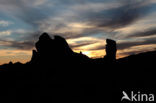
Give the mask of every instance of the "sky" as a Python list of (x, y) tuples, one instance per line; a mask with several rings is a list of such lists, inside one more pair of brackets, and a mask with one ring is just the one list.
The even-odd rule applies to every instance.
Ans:
[(69, 44), (72, 49), (76, 52), (81, 52), (93, 58), (103, 57), (105, 54), (105, 41), (107, 38), (115, 40), (117, 43), (118, 52), (117, 53), (117, 58), (121, 58), (130, 55), (142, 52), (150, 51), (156, 49), (156, 0), (0, 0), (0, 64), (7, 63), (10, 61), (16, 62), (18, 61), (22, 62), (26, 62), (30, 60), (35, 43), (40, 35), (44, 32), (49, 33), (53, 38), (53, 35), (59, 35), (65, 38)]

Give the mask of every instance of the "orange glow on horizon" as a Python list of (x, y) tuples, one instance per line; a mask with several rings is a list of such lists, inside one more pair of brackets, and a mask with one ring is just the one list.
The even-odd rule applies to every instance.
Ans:
[[(30, 60), (32, 56), (32, 51), (30, 50), (31, 51), (25, 50), (0, 50), (0, 65), (2, 64), (9, 63), (11, 60), (13, 63), (18, 62), (25, 63), (29, 61), (30, 61)], [(117, 59), (125, 57), (129, 55), (133, 55), (129, 53), (132, 53), (137, 54), (137, 53), (149, 51), (155, 50), (156, 49), (152, 48), (156, 46), (156, 44), (152, 44), (150, 45), (146, 45), (136, 46), (122, 50), (118, 50), (117, 53), (116, 59), (117, 57)], [(81, 46), (83, 47), (76, 49), (78, 48), (74, 49), (73, 47), (73, 51), (79, 53), (80, 53), (80, 51), (84, 54), (91, 58), (102, 58), (106, 55), (105, 50), (106, 49), (98, 50), (89, 50), (88, 48), (96, 46), (94, 43), (93, 45), (85, 46)]]
[(32, 53), (31, 51), (19, 50), (0, 50), (0, 65), (3, 64), (11, 62), (10, 61), (14, 63), (17, 62), (25, 63), (29, 61), (30, 61)]

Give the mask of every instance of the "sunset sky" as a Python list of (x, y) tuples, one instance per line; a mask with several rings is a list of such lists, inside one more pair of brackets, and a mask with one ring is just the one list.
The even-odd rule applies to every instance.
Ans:
[(117, 58), (120, 58), (129, 55), (142, 52), (154, 50), (156, 49), (156, 0), (0, 0), (0, 64), (4, 63), (8, 63), (10, 61), (16, 62), (17, 61), (25, 62), (30, 60), (32, 53), (32, 49), (34, 49), (34, 45), (38, 38), (40, 34), (44, 32), (48, 32), (51, 36), (56, 35), (60, 35), (67, 39), (67, 41), (72, 49), (77, 52), (83, 51), (82, 52), (90, 57), (103, 57), (105, 54), (105, 39), (109, 38), (117, 41), (117, 45), (118, 49)]

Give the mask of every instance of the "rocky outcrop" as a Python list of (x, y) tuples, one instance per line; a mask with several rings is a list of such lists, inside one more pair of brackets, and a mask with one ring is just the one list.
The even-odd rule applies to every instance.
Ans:
[[(83, 52), (77, 53), (73, 52), (64, 38), (60, 36), (54, 36), (53, 40), (47, 33), (43, 33), (39, 38), (35, 45), (36, 49), (37, 50), (33, 50), (33, 53), (32, 58), (30, 62), (32, 64), (50, 64), (59, 64), (64, 63), (62, 64), (74, 63), (78, 64), (87, 63), (91, 62), (92, 60), (82, 53)], [(116, 46), (116, 42), (114, 40), (108, 39), (106, 41), (107, 45), (106, 46), (106, 55), (104, 59), (102, 59), (106, 62), (111, 62), (116, 61), (116, 53), (117, 49)]]
[(82, 58), (82, 61), (86, 59), (90, 59), (89, 58), (81, 53), (77, 53), (73, 52), (71, 48), (69, 46), (65, 39), (60, 36), (54, 36), (53, 40), (47, 33), (43, 33), (39, 38), (39, 39), (36, 43), (35, 45), (36, 49), (37, 50), (33, 50), (33, 53), (32, 58), (30, 62), (30, 63), (35, 64), (43, 64), (47, 63), (45, 64), (51, 63), (49, 64), (53, 63), (54, 64), (60, 62), (58, 63), (63, 62), (72, 62), (70, 61), (74, 62), (72, 61), (79, 62), (76, 60), (81, 60)]
[(106, 44), (107, 42), (106, 47), (105, 51), (106, 49), (106, 54), (105, 58), (108, 62), (112, 62), (116, 60), (116, 51), (117, 53), (116, 42), (115, 41), (110, 39), (106, 39)]

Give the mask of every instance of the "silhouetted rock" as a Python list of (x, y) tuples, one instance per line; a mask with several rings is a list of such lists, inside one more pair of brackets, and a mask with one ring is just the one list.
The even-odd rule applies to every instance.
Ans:
[(32, 64), (37, 64), (41, 65), (41, 64), (45, 65), (44, 64), (48, 65), (49, 63), (51, 66), (51, 63), (56, 64), (63, 62), (65, 63), (76, 62), (82, 62), (80, 61), (84, 62), (86, 59), (90, 59), (88, 57), (81, 53), (77, 53), (73, 52), (71, 48), (69, 46), (65, 39), (59, 36), (54, 36), (53, 40), (47, 33), (43, 33), (39, 38), (39, 39), (35, 45), (36, 45), (36, 50), (38, 51), (33, 50), (32, 57), (32, 58), (30, 62)]
[(9, 63), (9, 65), (12, 65), (13, 64), (11, 60)]
[[(52, 41), (53, 42), (49, 35), (47, 33), (43, 33), (39, 38), (39, 40), (36, 44), (36, 48), (38, 53), (44, 55), (42, 54), (46, 55), (48, 52), (52, 52), (50, 51), (53, 46), (52, 43), (53, 45)], [(52, 47), (49, 47), (50, 46)]]
[(59, 55), (60, 57), (64, 56), (68, 56), (72, 55), (73, 52), (70, 48), (68, 44), (65, 39), (59, 36), (54, 36), (54, 39), (51, 39), (49, 35), (47, 33), (43, 33), (39, 38), (39, 40), (36, 44), (36, 48), (38, 53), (41, 55), (47, 56), (46, 55), (55, 57), (56, 55), (58, 59)]
[(116, 61), (116, 51), (117, 53), (116, 42), (115, 41), (110, 39), (106, 39), (106, 44), (107, 42), (106, 47), (106, 54), (105, 59), (110, 62), (112, 62)]
[(35, 50), (32, 51), (32, 56), (30, 62), (32, 64), (36, 63), (36, 61), (37, 63), (39, 58), (38, 57), (38, 52)]

